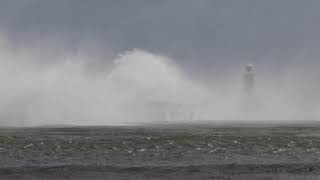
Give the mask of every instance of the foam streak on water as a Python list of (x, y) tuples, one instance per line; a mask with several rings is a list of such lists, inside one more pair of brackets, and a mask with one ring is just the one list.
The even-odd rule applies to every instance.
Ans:
[(318, 179), (320, 171), (319, 160), (320, 147), (319, 128), (317, 124), (309, 124), (315, 127), (254, 127), (250, 128), (244, 127), (217, 127), (208, 125), (197, 126), (127, 127), (96, 127), (42, 128), (0, 129), (0, 140), (1, 144), (0, 151), (0, 177), (6, 179), (103, 179), (107, 178), (114, 179), (191, 179), (199, 178), (204, 179), (232, 179), (236, 180), (247, 179), (302, 179)]

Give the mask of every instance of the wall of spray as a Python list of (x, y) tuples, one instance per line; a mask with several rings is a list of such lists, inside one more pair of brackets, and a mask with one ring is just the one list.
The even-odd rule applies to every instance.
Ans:
[(235, 121), (240, 122), (244, 121), (263, 122), (270, 120), (277, 122), (315, 120), (320, 118), (319, 103), (316, 96), (318, 86), (315, 79), (307, 77), (315, 77), (318, 72), (310, 67), (303, 67), (308, 70), (308, 74), (296, 65), (290, 65), (282, 77), (274, 76), (262, 67), (257, 66), (256, 91), (251, 98), (252, 103), (248, 104), (248, 99), (243, 95), (242, 86), (243, 64), (239, 64), (239, 69), (230, 73), (225, 77), (210, 77), (211, 81), (198, 81), (191, 78), (192, 74), (186, 74), (175, 60), (160, 54), (154, 54), (143, 50), (135, 49), (119, 54), (115, 59), (106, 59), (113, 63), (102, 71), (96, 72), (88, 71), (88, 58), (92, 61), (96, 56), (73, 55), (67, 53), (54, 63), (46, 64), (33, 60), (39, 58), (37, 47), (18, 50), (6, 45), (5, 41), (0, 41), (0, 126), (28, 126), (51, 125), (138, 125), (142, 123), (163, 123), (158, 119), (149, 114), (149, 101), (168, 102), (173, 102), (182, 106), (184, 112), (193, 113), (193, 118), (185, 118), (171, 119), (169, 123), (201, 122), (202, 121), (220, 123)]

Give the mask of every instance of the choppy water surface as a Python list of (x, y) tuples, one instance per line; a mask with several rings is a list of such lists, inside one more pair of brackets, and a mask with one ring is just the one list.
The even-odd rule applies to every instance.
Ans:
[(314, 127), (220, 127), (192, 125), (188, 126), (118, 127), (79, 127), (57, 128), (4, 128), (0, 130), (0, 179), (114, 179), (256, 179), (319, 179), (320, 169), (320, 127)]

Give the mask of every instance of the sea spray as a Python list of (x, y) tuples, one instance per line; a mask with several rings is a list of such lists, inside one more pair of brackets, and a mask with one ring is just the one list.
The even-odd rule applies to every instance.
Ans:
[[(51, 125), (136, 125), (148, 123), (159, 123), (216, 122), (223, 123), (233, 121), (239, 122), (243, 121), (266, 122), (265, 120), (272, 120), (279, 123), (289, 120), (317, 119), (319, 114), (316, 108), (320, 105), (314, 104), (313, 109), (307, 108), (308, 102), (298, 101), (301, 94), (294, 85), (302, 83), (299, 81), (295, 82), (292, 74), (290, 81), (295, 83), (288, 85), (275, 78), (271, 78), (266, 74), (257, 72), (255, 100), (256, 106), (247, 108), (244, 102), (246, 101), (241, 90), (241, 73), (235, 74), (234, 78), (218, 78), (222, 81), (215, 84), (200, 83), (189, 79), (174, 60), (166, 56), (158, 55), (142, 50), (136, 49), (123, 53), (113, 60), (114, 63), (110, 71), (94, 74), (87, 71), (87, 62), (78, 56), (68, 56), (54, 64), (42, 65), (33, 61), (28, 61), (32, 54), (25, 53), (16, 55), (7, 49), (2, 49), (0, 61), (0, 80), (1, 84), (0, 95), (0, 121), (3, 126), (28, 126)], [(156, 111), (162, 112), (167, 111), (171, 113), (170, 118), (159, 118)], [(159, 103), (162, 107), (157, 110)], [(212, 77), (213, 82), (216, 77)], [(304, 97), (312, 96), (308, 94)]]
[(20, 62), (10, 63), (10, 65), (2, 69), (2, 73), (8, 76), (3, 76), (2, 83), (4, 88), (1, 89), (2, 100), (0, 103), (1, 120), (4, 125), (72, 125), (99, 125), (138, 124), (142, 122), (153, 122), (152, 116), (145, 116), (148, 112), (147, 102), (151, 99), (162, 101), (170, 100), (184, 105), (191, 111), (192, 104), (196, 102), (203, 93), (200, 87), (196, 86), (190, 81), (186, 80), (173, 62), (168, 58), (156, 55), (140, 50), (137, 49), (124, 53), (114, 60), (114, 66), (110, 72), (92, 76), (85, 71), (85, 63), (82, 61), (66, 60), (58, 64), (43, 68), (35, 66), (22, 66)]

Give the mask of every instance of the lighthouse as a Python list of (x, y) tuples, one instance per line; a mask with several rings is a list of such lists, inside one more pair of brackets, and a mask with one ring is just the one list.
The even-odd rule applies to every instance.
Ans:
[(244, 93), (248, 96), (252, 96), (254, 94), (255, 88), (255, 77), (254, 66), (251, 64), (247, 64), (245, 67), (245, 71), (243, 77), (243, 83)]

